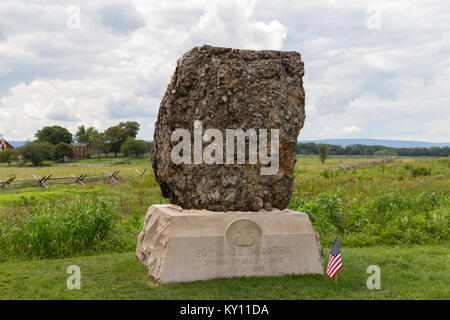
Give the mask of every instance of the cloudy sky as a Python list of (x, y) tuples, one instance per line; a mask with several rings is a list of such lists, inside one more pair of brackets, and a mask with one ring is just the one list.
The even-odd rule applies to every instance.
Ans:
[(9, 140), (31, 140), (35, 132), (46, 125), (63, 125), (74, 133), (78, 125), (95, 126), (102, 130), (121, 121), (135, 120), (141, 123), (140, 139), (152, 139), (159, 104), (179, 57), (194, 46), (206, 44), (239, 48), (299, 51), (305, 63), (306, 121), (299, 139), (348, 138), (376, 138), (450, 142), (450, 3), (446, 1), (312, 1), (284, 0), (278, 1), (208, 0), (200, 1), (98, 0), (94, 1), (0, 0), (0, 132)]

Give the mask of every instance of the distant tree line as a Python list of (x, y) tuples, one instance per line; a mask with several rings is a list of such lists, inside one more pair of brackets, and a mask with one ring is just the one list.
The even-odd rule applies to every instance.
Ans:
[(119, 152), (120, 152), (126, 155), (132, 154), (137, 157), (147, 153), (147, 143), (143, 140), (135, 140), (140, 127), (139, 123), (134, 121), (128, 121), (126, 122), (120, 122), (118, 125), (110, 127), (103, 132), (98, 131), (96, 127), (91, 127), (87, 128), (83, 125), (78, 127), (77, 131), (74, 137), (77, 142), (86, 143), (92, 154), (96, 154), (100, 159), (102, 154), (106, 155), (111, 152), (113, 152), (116, 158)]
[(120, 122), (118, 125), (110, 127), (103, 132), (94, 127), (87, 128), (83, 125), (78, 127), (74, 136), (69, 130), (60, 126), (47, 126), (37, 131), (35, 135), (36, 139), (27, 143), (23, 146), (15, 149), (9, 149), (0, 152), (0, 161), (7, 162), (10, 166), (13, 161), (20, 161), (23, 163), (30, 162), (35, 166), (41, 165), (43, 161), (48, 160), (62, 161), (66, 158), (74, 158), (74, 150), (70, 144), (74, 142), (83, 143), (87, 145), (88, 151), (87, 156), (96, 155), (100, 160), (103, 153), (106, 157), (109, 153), (114, 153), (116, 158), (119, 152), (127, 156), (133, 156), (138, 157), (150, 151), (152, 145), (143, 140), (135, 140), (140, 127), (139, 123), (132, 121)]
[[(450, 147), (441, 147), (435, 146), (428, 148), (396, 148), (377, 145), (372, 146), (356, 144), (354, 145), (349, 145), (345, 147), (338, 145), (329, 145), (328, 155), (345, 155), (378, 156), (420, 156), (443, 157), (448, 157), (450, 154)], [(312, 155), (319, 155), (319, 144), (310, 142), (308, 143), (297, 143), (296, 152), (297, 154)]]

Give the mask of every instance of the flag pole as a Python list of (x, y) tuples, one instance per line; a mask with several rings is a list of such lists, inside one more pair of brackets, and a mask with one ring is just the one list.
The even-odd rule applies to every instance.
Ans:
[[(336, 272), (335, 279), (335, 286), (337, 286), (337, 278), (338, 274)], [(338, 240), (338, 235), (336, 230), (336, 240)]]

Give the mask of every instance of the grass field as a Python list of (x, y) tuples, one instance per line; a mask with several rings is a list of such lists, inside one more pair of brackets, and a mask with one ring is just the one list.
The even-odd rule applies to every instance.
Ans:
[[(52, 186), (48, 189), (34, 188), (0, 191), (0, 299), (84, 299), (171, 299), (306, 299), (322, 298), (327, 299), (449, 299), (450, 209), (449, 159), (398, 159), (392, 163), (360, 168), (349, 171), (332, 173), (329, 169), (340, 165), (371, 160), (363, 157), (334, 157), (321, 164), (317, 157), (304, 156), (298, 159), (295, 169), (296, 188), (289, 205), (291, 209), (307, 212), (320, 235), (326, 261), (335, 235), (339, 236), (344, 262), (337, 285), (325, 276), (291, 276), (275, 278), (250, 278), (224, 279), (186, 284), (157, 286), (147, 279), (145, 271), (133, 256), (137, 235), (142, 227), (143, 216), (150, 205), (165, 202), (154, 176), (138, 177), (135, 170), (151, 169), (149, 158), (142, 159), (124, 158), (89, 159), (66, 164), (48, 163), (43, 167), (10, 167), (0, 163), (0, 178), (5, 179), (15, 175), (18, 179), (30, 178), (34, 174), (60, 176), (71, 174), (99, 175), (104, 171), (120, 170), (120, 182), (113, 187), (98, 183), (84, 187), (76, 185)], [(65, 281), (69, 275), (65, 271), (69, 264), (80, 265), (82, 274), (82, 290), (68, 290)], [(366, 268), (372, 264), (381, 266), (382, 290), (368, 290), (365, 284), (367, 277)]]
[[(342, 253), (344, 267), (338, 275), (337, 283), (326, 276), (315, 275), (221, 279), (180, 284), (156, 285), (146, 278), (146, 269), (136, 261), (133, 252), (57, 260), (45, 260), (20, 263), (8, 263), (0, 264), (0, 297), (11, 299), (446, 299), (450, 298), (450, 271), (448, 246), (414, 246), (398, 248), (373, 247), (369, 248), (343, 248)], [(68, 290), (66, 283), (68, 276), (66, 270), (69, 265), (79, 265), (81, 272), (81, 289)], [(368, 290), (366, 283), (367, 278), (371, 275), (365, 272), (370, 265), (379, 265), (381, 270), (381, 289)], [(330, 247), (323, 250), (329, 251)]]

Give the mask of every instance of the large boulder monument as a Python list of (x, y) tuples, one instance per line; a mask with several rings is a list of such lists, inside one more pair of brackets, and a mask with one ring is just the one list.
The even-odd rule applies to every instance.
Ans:
[(294, 189), (294, 171), (297, 138), (305, 120), (305, 95), (303, 87), (304, 64), (299, 53), (265, 50), (246, 50), (204, 46), (193, 48), (180, 58), (161, 103), (155, 128), (152, 153), (152, 166), (164, 197), (169, 198), (171, 205), (152, 205), (145, 218), (144, 227), (138, 238), (136, 258), (146, 266), (151, 278), (160, 283), (181, 282), (238, 276), (273, 276), (287, 274), (323, 273), (323, 255), (318, 235), (306, 214), (286, 209)]

